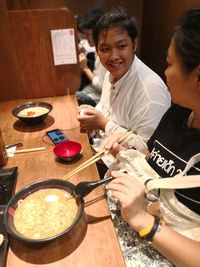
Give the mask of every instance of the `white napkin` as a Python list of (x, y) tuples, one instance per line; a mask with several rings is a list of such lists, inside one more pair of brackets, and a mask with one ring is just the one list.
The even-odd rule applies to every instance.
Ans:
[(14, 147), (6, 148), (6, 152), (9, 159), (10, 158), (14, 157), (14, 153), (16, 149), (16, 146), (12, 146)]

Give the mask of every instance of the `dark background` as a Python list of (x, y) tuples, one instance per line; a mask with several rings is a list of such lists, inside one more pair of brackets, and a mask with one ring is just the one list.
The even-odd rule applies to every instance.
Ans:
[[(200, 6), (200, 0), (122, 0), (124, 1), (116, 0), (89, 0), (85, 1), (81, 0), (0, 0), (0, 33), (1, 37), (0, 48), (0, 60), (2, 56), (4, 56), (4, 66), (0, 61), (0, 88), (4, 85), (1, 81), (6, 75), (10, 74), (12, 78), (7, 80), (7, 84), (12, 90), (16, 90), (20, 83), (18, 79), (16, 63), (13, 59), (12, 52), (13, 49), (12, 44), (12, 36), (9, 31), (9, 26), (8, 13), (11, 11), (18, 10), (55, 8), (66, 7), (74, 14), (78, 14), (82, 15), (94, 8), (102, 8), (106, 10), (115, 7), (121, 6), (125, 8), (130, 15), (134, 15), (137, 19), (140, 32), (140, 46), (137, 52), (140, 58), (151, 68), (155, 71), (165, 80), (164, 71), (166, 67), (166, 55), (171, 35), (172, 29), (186, 10), (193, 7)], [(7, 66), (5, 66), (6, 61)]]

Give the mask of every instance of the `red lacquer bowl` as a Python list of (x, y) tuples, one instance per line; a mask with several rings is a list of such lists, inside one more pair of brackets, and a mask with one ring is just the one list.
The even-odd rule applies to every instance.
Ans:
[(53, 150), (54, 154), (60, 159), (67, 161), (70, 161), (76, 158), (80, 153), (82, 149), (82, 145), (80, 143), (73, 141), (65, 141), (56, 145)]

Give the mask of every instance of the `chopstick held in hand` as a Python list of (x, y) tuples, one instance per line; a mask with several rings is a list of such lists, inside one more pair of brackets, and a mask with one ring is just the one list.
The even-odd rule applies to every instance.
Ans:
[[(66, 180), (80, 171), (84, 169), (97, 161), (102, 157), (109, 153), (109, 150), (108, 150), (104, 148), (102, 149), (92, 157), (73, 170), (62, 178), (65, 180)], [(128, 137), (133, 133), (129, 131), (123, 134), (122, 135), (119, 139), (118, 142), (120, 143), (124, 141)]]
[(100, 156), (107, 155), (105, 154), (109, 153), (109, 151), (105, 149), (104, 149), (100, 151), (94, 155), (94, 156), (87, 160), (79, 166), (63, 177), (64, 181), (65, 180), (69, 178), (78, 172), (89, 166), (97, 161), (102, 157)]

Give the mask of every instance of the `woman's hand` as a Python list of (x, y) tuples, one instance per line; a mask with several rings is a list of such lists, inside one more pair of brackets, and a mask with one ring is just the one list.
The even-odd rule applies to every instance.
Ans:
[[(145, 211), (147, 203), (144, 197), (144, 185), (136, 179), (128, 175), (117, 172), (112, 172), (112, 176), (116, 178), (111, 181), (105, 188), (112, 190), (112, 197), (116, 198), (121, 206), (121, 215), (127, 222), (130, 226), (132, 228), (138, 232), (147, 227), (153, 226), (154, 222), (154, 218), (152, 215)], [(200, 243), (182, 235), (176, 232), (170, 228), (166, 225), (164, 225), (159, 232), (154, 235), (152, 244), (155, 249), (163, 255), (171, 262), (175, 264), (175, 266), (195, 267), (199, 266), (199, 262), (200, 258), (199, 254), (200, 248)], [(184, 250), (188, 253), (183, 253)]]
[(127, 147), (123, 146), (119, 144), (119, 139), (121, 138), (122, 134), (122, 133), (118, 134), (113, 134), (107, 137), (101, 142), (100, 146), (100, 150), (105, 148), (105, 149), (110, 151), (111, 155), (112, 154), (115, 158), (119, 152), (123, 150), (127, 150)]
[(80, 111), (77, 117), (77, 119), (80, 123), (80, 127), (84, 129), (91, 130), (99, 129), (105, 131), (105, 127), (108, 121), (108, 119), (102, 115), (102, 113), (98, 111), (93, 107), (89, 105), (81, 105), (79, 108)]
[(144, 196), (145, 188), (144, 184), (139, 181), (135, 178), (127, 174), (113, 171), (112, 176), (116, 178), (112, 180), (109, 184), (107, 184), (106, 188), (112, 191), (112, 197), (118, 199), (121, 209), (121, 214), (125, 221), (133, 228), (137, 231), (139, 231), (148, 225), (153, 224), (154, 219), (152, 215), (148, 214), (146, 211), (147, 203), (148, 203)]

